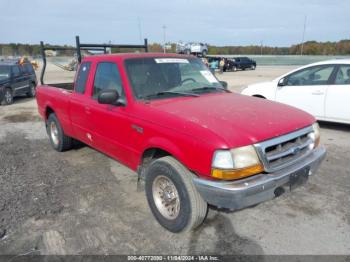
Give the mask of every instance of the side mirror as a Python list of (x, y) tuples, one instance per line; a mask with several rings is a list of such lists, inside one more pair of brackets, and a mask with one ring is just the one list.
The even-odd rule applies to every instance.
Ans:
[(285, 86), (286, 78), (281, 78), (278, 82), (278, 86), (280, 87)]
[(103, 104), (107, 104), (116, 105), (118, 101), (119, 97), (118, 91), (114, 90), (106, 89), (108, 90), (104, 90), (100, 91), (99, 95), (98, 96), (98, 103)]
[(228, 89), (228, 83), (225, 81), (219, 81), (223, 87), (224, 89)]

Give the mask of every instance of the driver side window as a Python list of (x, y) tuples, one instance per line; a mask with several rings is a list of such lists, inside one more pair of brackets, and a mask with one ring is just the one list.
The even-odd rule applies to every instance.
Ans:
[(334, 66), (316, 66), (304, 69), (303, 69), (292, 74), (288, 76), (286, 83), (287, 86), (296, 86), (317, 85), (327, 85), (330, 77), (334, 69)]
[(102, 62), (97, 65), (97, 67), (94, 80), (93, 93), (93, 98), (96, 99), (101, 91), (104, 90), (116, 90), (121, 98), (125, 98), (125, 96), (120, 75), (118, 68), (116, 64), (111, 62)]

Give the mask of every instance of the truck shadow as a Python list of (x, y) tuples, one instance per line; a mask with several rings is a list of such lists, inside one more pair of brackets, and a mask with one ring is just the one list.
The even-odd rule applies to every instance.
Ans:
[(22, 104), (28, 102), (32, 100), (35, 100), (35, 98), (30, 98), (24, 95), (20, 96), (17, 96), (13, 98), (13, 104)]
[[(209, 241), (208, 237), (215, 237), (216, 239), (213, 249), (209, 248), (211, 252), (216, 255), (257, 255), (253, 257), (255, 257), (256, 261), (263, 261), (262, 256), (260, 256), (264, 254), (263, 250), (259, 244), (255, 241), (251, 239), (241, 236), (236, 233), (234, 228), (229, 218), (225, 216), (222, 212), (215, 210), (209, 210), (208, 216), (203, 224), (197, 230), (193, 231), (190, 237), (188, 253), (190, 255), (201, 253), (206, 253), (206, 250), (208, 250)], [(207, 231), (211, 228), (214, 228), (214, 232), (209, 234), (203, 231)], [(201, 239), (199, 238), (208, 238), (205, 240)]]

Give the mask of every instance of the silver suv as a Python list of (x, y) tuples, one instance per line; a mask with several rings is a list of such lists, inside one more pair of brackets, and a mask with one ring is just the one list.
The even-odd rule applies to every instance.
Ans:
[(180, 54), (191, 54), (205, 56), (208, 54), (208, 45), (203, 43), (194, 43), (192, 42), (188, 43), (178, 42), (176, 46), (176, 52)]

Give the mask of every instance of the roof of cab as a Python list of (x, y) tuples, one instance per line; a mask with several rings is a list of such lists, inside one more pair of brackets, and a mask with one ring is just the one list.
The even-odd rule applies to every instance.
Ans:
[(110, 59), (123, 60), (133, 58), (143, 58), (162, 57), (168, 57), (187, 58), (194, 58), (194, 56), (190, 55), (177, 54), (171, 53), (120, 53), (116, 54), (110, 54), (96, 55), (88, 56), (83, 59), (85, 61), (100, 61), (107, 58)]

